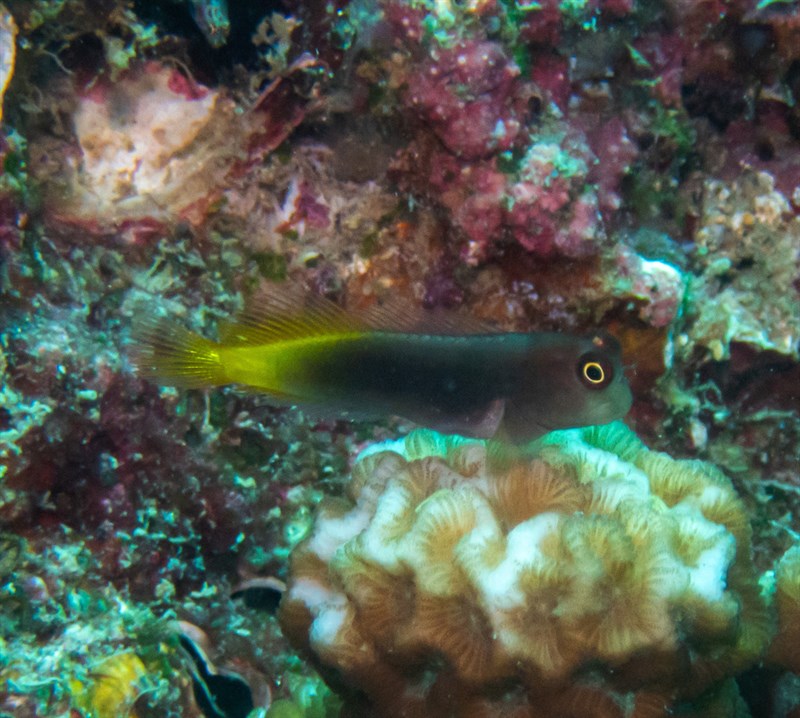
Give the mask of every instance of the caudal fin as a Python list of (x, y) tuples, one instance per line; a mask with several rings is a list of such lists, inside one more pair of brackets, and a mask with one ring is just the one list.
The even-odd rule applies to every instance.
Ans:
[(219, 347), (216, 343), (190, 331), (168, 319), (145, 319), (136, 323), (133, 333), (133, 361), (138, 373), (159, 383), (188, 388), (198, 388), (221, 385), (227, 382), (220, 359)]

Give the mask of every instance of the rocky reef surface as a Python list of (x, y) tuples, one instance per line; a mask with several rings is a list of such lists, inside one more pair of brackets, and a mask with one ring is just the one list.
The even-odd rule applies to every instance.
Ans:
[[(790, 718), (800, 715), (800, 85), (800, 8), (778, 0), (463, 0), (253, 0), (4, 0), (0, 13), (0, 717), (41, 718), (448, 715), (457, 716), (740, 716)], [(158, 387), (133, 371), (135, 321), (162, 312), (209, 336), (251, 299), (293, 286), (359, 311), (387, 303), (463, 314), (507, 331), (608, 331), (620, 340), (634, 397), (626, 425), (551, 434), (517, 467), (487, 465), (484, 445), (420, 433), (395, 418), (369, 423), (314, 417), (233, 388), (207, 391)]]

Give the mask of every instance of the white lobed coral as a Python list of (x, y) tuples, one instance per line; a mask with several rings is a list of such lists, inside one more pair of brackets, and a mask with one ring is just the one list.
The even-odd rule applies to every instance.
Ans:
[(307, 651), (332, 683), (362, 692), (379, 715), (442, 715), (504, 714), (513, 707), (523, 715), (573, 715), (585, 699), (596, 708), (582, 715), (644, 715), (646, 703), (666, 707), (676, 699), (693, 699), (755, 660), (769, 638), (766, 608), (759, 595), (750, 556), (750, 532), (744, 509), (727, 479), (709, 464), (675, 460), (647, 449), (621, 423), (603, 427), (554, 432), (537, 443), (525, 460), (492, 460), (484, 443), (418, 430), (399, 442), (374, 448), (355, 463), (350, 491), (353, 503), (340, 500), (323, 505), (311, 537), (294, 552), (288, 590), (281, 604), (282, 626), (291, 640)]
[(0, 3), (0, 121), (3, 116), (3, 98), (13, 75), (16, 55), (16, 39), (18, 31), (14, 18), (4, 5)]
[(778, 562), (774, 574), (774, 599), (778, 621), (778, 629), (768, 655), (769, 661), (800, 675), (800, 625), (800, 543), (788, 550)]
[(206, 157), (198, 158), (195, 153), (201, 133), (207, 132), (219, 103), (217, 93), (202, 87), (193, 98), (175, 87), (173, 79), (180, 76), (176, 71), (150, 63), (145, 71), (80, 99), (74, 118), (75, 130), (82, 152), (82, 162), (78, 172), (74, 211), (80, 215), (106, 214), (123, 217), (162, 216), (168, 204), (175, 211), (208, 193), (208, 180), (200, 182), (197, 176), (208, 170)]
[[(73, 114), (74, 143), (69, 145), (53, 139), (37, 143), (31, 155), (31, 172), (41, 181), (48, 205), (58, 221), (84, 227), (95, 234), (142, 223), (152, 231), (159, 223), (200, 222), (210, 204), (219, 200), (230, 166), (247, 154), (241, 149), (243, 127), (235, 112), (234, 101), (219, 92), (196, 83), (174, 68), (151, 60), (130, 70), (114, 82), (104, 77), (83, 91), (75, 90)], [(135, 232), (125, 234), (135, 242)]]

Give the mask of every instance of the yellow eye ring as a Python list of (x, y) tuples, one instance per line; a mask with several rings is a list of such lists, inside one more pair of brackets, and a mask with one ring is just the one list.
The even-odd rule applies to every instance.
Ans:
[(600, 385), (605, 381), (606, 377), (605, 371), (600, 363), (594, 361), (590, 361), (583, 364), (582, 369), (583, 376), (591, 385)]
[(583, 354), (579, 359), (576, 366), (576, 373), (579, 380), (587, 389), (594, 390), (599, 390), (604, 388), (610, 384), (614, 376), (614, 369), (613, 364), (597, 352), (590, 351)]

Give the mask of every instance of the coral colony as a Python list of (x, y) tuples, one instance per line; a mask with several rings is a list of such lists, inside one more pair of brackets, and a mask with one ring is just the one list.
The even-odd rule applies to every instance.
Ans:
[[(799, 718), (800, 702), (800, 7), (781, 0), (330, 0), (152, 0), (1, 0), (0, 5), (0, 718), (657, 718)], [(199, 382), (166, 348), (226, 350), (236, 365), (217, 382)], [(391, 330), (390, 352), (336, 354), (320, 338), (332, 329), (349, 341)], [(534, 336), (535, 359), (516, 363), (514, 346)], [(258, 384), (266, 366), (283, 384)], [(329, 393), (299, 396), (310, 380)]]
[[(280, 618), (285, 634), (345, 689), (356, 684), (382, 715), (501, 714), (572, 715), (598, 704), (610, 715), (623, 714), (616, 704), (632, 706), (634, 714), (659, 705), (662, 712), (679, 699), (691, 702), (762, 654), (772, 627), (752, 563), (748, 518), (729, 481), (712, 466), (649, 451), (620, 423), (597, 428), (554, 432), (538, 443), (534, 457), (507, 470), (492, 469), (484, 445), (418, 429), (398, 443), (372, 446), (355, 465), (349, 490), (355, 503), (323, 502), (312, 534), (293, 552), (288, 590), (281, 603)], [(702, 709), (724, 714), (732, 699), (724, 689)]]

